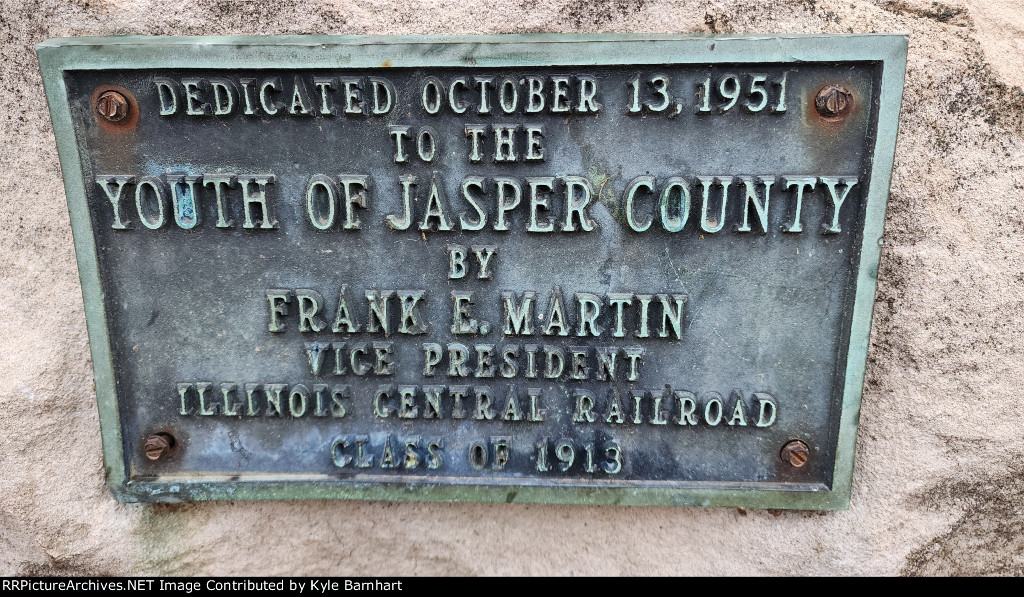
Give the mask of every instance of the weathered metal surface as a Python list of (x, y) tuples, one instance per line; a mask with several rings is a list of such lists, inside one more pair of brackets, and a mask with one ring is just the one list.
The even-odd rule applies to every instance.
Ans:
[(54, 40), (38, 47), (64, 172), (87, 311), (109, 483), (118, 499), (153, 501), (266, 498), (356, 498), (720, 505), (785, 508), (842, 508), (848, 505), (856, 425), (907, 41), (895, 36), (697, 38), (604, 36), (512, 36), (453, 38), (251, 38)]

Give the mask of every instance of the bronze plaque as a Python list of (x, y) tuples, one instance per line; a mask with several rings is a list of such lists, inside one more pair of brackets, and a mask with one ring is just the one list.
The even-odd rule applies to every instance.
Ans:
[(840, 509), (848, 504), (854, 439), (907, 42), (894, 36), (689, 38), (668, 36), (514, 36), (449, 38), (136, 38), (55, 40), (39, 47), (66, 183), (87, 309), (110, 486), (118, 499), (152, 501), (265, 498), (348, 498), (722, 505)]

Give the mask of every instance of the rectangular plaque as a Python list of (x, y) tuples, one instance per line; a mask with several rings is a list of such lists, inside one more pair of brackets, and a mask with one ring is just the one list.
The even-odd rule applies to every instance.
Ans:
[(342, 498), (728, 506), (837, 509), (849, 504), (855, 437), (907, 48), (906, 37), (882, 35), (690, 37), (643, 35), (460, 37), (86, 38), (48, 41), (37, 48), (59, 148), (84, 295), (109, 487), (123, 501)]

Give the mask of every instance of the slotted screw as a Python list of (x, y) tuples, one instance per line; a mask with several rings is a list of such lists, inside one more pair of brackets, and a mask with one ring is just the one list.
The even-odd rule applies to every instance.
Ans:
[(847, 88), (839, 84), (830, 84), (819, 90), (814, 102), (817, 112), (822, 116), (826, 118), (837, 118), (843, 116), (848, 111), (852, 101), (853, 95)]
[(128, 114), (128, 102), (124, 95), (116, 91), (106, 91), (100, 95), (97, 101), (97, 112), (104, 120), (115, 123), (124, 120)]
[(807, 444), (800, 440), (791, 440), (785, 444), (780, 452), (780, 456), (784, 462), (795, 468), (799, 468), (804, 466), (808, 462), (810, 453)]
[(156, 461), (167, 457), (172, 454), (176, 443), (174, 439), (170, 434), (164, 433), (156, 433), (148, 437), (144, 444), (144, 451), (147, 458), (152, 461)]

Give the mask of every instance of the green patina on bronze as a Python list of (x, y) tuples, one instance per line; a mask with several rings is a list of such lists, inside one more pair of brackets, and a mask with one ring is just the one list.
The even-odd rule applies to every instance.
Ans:
[[(892, 168), (908, 41), (904, 36), (874, 35), (825, 36), (817, 35), (682, 36), (658, 35), (511, 35), (507, 36), (340, 37), (318, 36), (165, 38), (85, 38), (49, 40), (37, 47), (62, 167), (82, 285), (99, 406), (107, 484), (120, 501), (165, 501), (263, 499), (370, 499), (690, 506), (809, 509), (841, 509), (849, 507), (855, 443), (885, 210)], [(535, 69), (549, 74), (555, 68), (629, 69), (647, 72), (676, 66), (729, 65), (736, 72), (761, 66), (811, 65), (823, 69), (863, 68), (875, 78), (866, 138), (870, 180), (862, 180), (863, 229), (856, 242), (860, 258), (851, 278), (852, 297), (848, 304), (849, 337), (836, 386), (841, 396), (828, 424), (834, 463), (824, 482), (777, 479), (769, 482), (752, 478), (726, 481), (651, 479), (589, 484), (585, 478), (512, 476), (485, 478), (443, 474), (390, 482), (378, 475), (369, 480), (305, 472), (261, 472), (253, 475), (181, 470), (153, 475), (140, 458), (142, 437), (125, 437), (124, 402), (118, 396), (116, 359), (97, 238), (104, 231), (95, 230), (89, 197), (96, 192), (83, 164), (93, 151), (77, 124), (71, 86), (93, 81), (91, 73), (255, 71), (305, 71), (350, 70), (379, 73), (392, 69), (456, 71), (460, 69)], [(615, 175), (616, 164), (585, 160), (586, 171), (576, 172), (604, 191), (594, 198), (612, 209), (622, 188), (609, 195), (603, 186)], [(817, 110), (825, 120), (839, 118), (848, 100), (846, 89), (823, 89)], [(104, 105), (114, 117), (108, 126), (124, 126), (139, 114), (124, 114), (116, 96), (106, 96)], [(790, 110), (815, 104), (815, 97), (791, 97)], [(497, 426), (479, 432), (481, 436), (515, 434)], [(625, 227), (621, 210), (612, 215)], [(582, 154), (587, 141), (575, 140)]]

